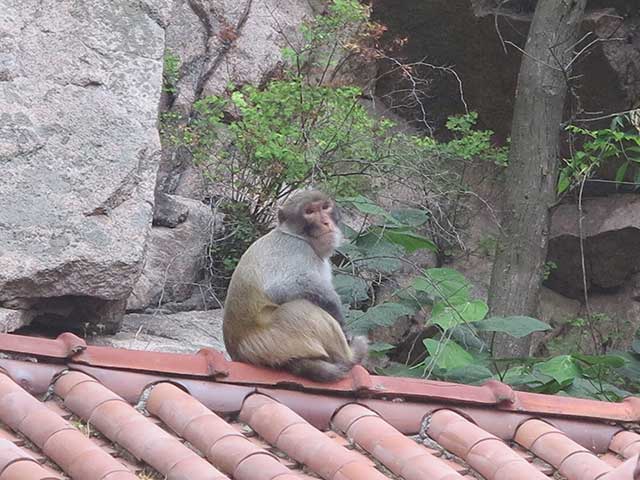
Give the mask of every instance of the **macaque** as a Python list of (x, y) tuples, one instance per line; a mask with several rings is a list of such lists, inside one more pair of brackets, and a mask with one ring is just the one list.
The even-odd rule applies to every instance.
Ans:
[(340, 299), (332, 284), (332, 274), (329, 259), (343, 238), (338, 226), (340, 214), (333, 200), (322, 192), (312, 190), (299, 192), (288, 199), (278, 212), (278, 226), (252, 244), (241, 258), (232, 276), (225, 303), (223, 329), (225, 346), (232, 359), (253, 364), (285, 369), (297, 375), (321, 382), (335, 381), (343, 378), (354, 365), (362, 362), (367, 353), (368, 345), (365, 337), (354, 337), (349, 345), (342, 328), (344, 321)]

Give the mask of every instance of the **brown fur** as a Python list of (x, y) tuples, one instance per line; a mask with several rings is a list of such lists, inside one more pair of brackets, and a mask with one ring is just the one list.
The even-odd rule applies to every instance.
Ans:
[[(354, 364), (362, 362), (367, 353), (367, 341), (362, 337), (356, 337), (349, 346), (339, 321), (317, 304), (303, 298), (293, 298), (278, 304), (265, 292), (266, 284), (281, 283), (291, 289), (298, 288), (301, 283), (295, 276), (313, 272), (326, 262), (319, 253), (332, 253), (337, 233), (336, 218), (338, 214), (332, 201), (320, 192), (306, 192), (286, 203), (278, 215), (283, 230), (271, 232), (257, 241), (245, 252), (232, 276), (225, 304), (223, 330), (225, 345), (232, 359), (249, 363), (285, 369), (295, 374), (319, 381), (335, 381), (345, 376)], [(310, 202), (314, 205), (307, 210), (307, 218), (325, 223), (321, 227), (330, 231), (315, 232), (305, 222), (305, 208)], [(331, 208), (326, 207), (326, 201), (331, 201)]]

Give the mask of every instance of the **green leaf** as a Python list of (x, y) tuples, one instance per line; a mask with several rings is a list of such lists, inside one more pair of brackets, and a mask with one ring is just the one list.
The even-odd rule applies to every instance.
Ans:
[(365, 312), (348, 322), (348, 329), (358, 332), (367, 332), (377, 326), (392, 326), (398, 318), (402, 316), (415, 314), (415, 310), (411, 309), (406, 305), (390, 302), (370, 307), (366, 312)]
[(629, 162), (625, 162), (617, 169), (615, 177), (615, 181), (619, 183), (623, 181), (625, 177), (628, 168), (630, 164)]
[(356, 195), (358, 196), (344, 198), (340, 199), (340, 203), (349, 203), (359, 211), (364, 214), (384, 217), (386, 219), (396, 222), (394, 218), (389, 214), (381, 207), (362, 195)]
[(333, 278), (333, 283), (335, 288), (343, 303), (347, 303), (350, 304), (368, 300), (369, 285), (364, 279), (350, 275), (336, 274)]
[(424, 276), (417, 277), (411, 285), (417, 290), (429, 293), (432, 297), (446, 299), (453, 304), (463, 303), (468, 301), (470, 293), (470, 287), (464, 276), (455, 270), (447, 268), (433, 268), (427, 270)]
[(432, 241), (421, 235), (411, 232), (392, 229), (385, 229), (384, 234), (383, 234), (386, 239), (404, 248), (408, 254), (417, 251), (415, 250), (425, 249), (433, 251), (437, 251), (437, 246)]
[(459, 324), (479, 321), (484, 318), (488, 311), (488, 305), (482, 300), (475, 300), (457, 304), (452, 307), (443, 302), (438, 302), (433, 306), (432, 315), (429, 322), (440, 326), (443, 330), (447, 330)]
[(583, 398), (588, 398), (613, 402), (621, 401), (622, 399), (631, 395), (631, 393), (607, 382), (595, 382), (578, 377), (569, 385), (563, 389), (563, 392), (572, 397)]
[(516, 365), (511, 367), (505, 372), (502, 375), (502, 381), (507, 384), (513, 386), (525, 386), (531, 389), (539, 387), (544, 384), (547, 380), (541, 380), (538, 376), (534, 375), (530, 372), (529, 368), (523, 365)]
[(576, 359), (586, 363), (591, 366), (605, 367), (610, 368), (620, 368), (624, 366), (626, 362), (624, 356), (611, 354), (607, 355), (587, 355), (576, 353), (571, 355)]
[(566, 169), (563, 169), (560, 173), (559, 180), (558, 178), (557, 190), (559, 194), (563, 193), (569, 187), (570, 183), (570, 178), (568, 173)]
[(424, 210), (411, 208), (392, 210), (390, 213), (393, 218), (397, 220), (400, 224), (410, 226), (415, 228), (420, 226), (424, 224), (428, 221), (429, 217), (429, 213)]
[(466, 367), (474, 362), (473, 356), (464, 350), (464, 349), (454, 342), (450, 340), (449, 341), (429, 339), (424, 339), (423, 342), (426, 348), (438, 367), (445, 369), (456, 369)]
[(447, 369), (442, 375), (442, 379), (446, 381), (460, 383), (469, 385), (482, 383), (494, 377), (493, 373), (486, 366), (475, 363), (473, 363), (460, 368)]
[(400, 259), (403, 257), (404, 252), (403, 248), (384, 239), (372, 232), (368, 233), (357, 238), (356, 244), (360, 252), (360, 256), (352, 258), (357, 267), (388, 274), (392, 273), (398, 270), (402, 267), (402, 263)]
[(544, 362), (539, 363), (535, 365), (535, 369), (540, 372), (553, 378), (558, 384), (563, 385), (573, 381), (577, 377), (579, 376), (579, 369), (571, 355), (561, 355)]
[(475, 324), (475, 327), (480, 331), (505, 333), (513, 337), (520, 338), (524, 337), (534, 332), (541, 331), (545, 331), (551, 329), (550, 325), (534, 318), (525, 316), (513, 316), (505, 317), (493, 316)]
[(384, 342), (375, 342), (369, 345), (369, 354), (372, 355), (381, 356), (390, 351), (396, 348), (394, 345)]

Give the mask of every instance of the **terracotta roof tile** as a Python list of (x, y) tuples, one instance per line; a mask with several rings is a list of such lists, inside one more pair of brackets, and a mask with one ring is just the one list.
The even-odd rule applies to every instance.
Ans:
[[(30, 395), (5, 374), (0, 374), (0, 420), (17, 432), (23, 434), (38, 447), (59, 466), (70, 475), (88, 479), (100, 479), (117, 472), (127, 473), (126, 469), (67, 422), (50, 410), (43, 404)], [(136, 479), (134, 475), (130, 473), (121, 478)]]
[(58, 479), (61, 477), (50, 475), (39, 463), (34, 457), (17, 446), (9, 440), (0, 439), (0, 480), (11, 479)]
[(368, 462), (363, 462), (361, 457), (355, 453), (337, 444), (298, 415), (287, 407), (264, 395), (254, 394), (246, 400), (240, 414), (240, 419), (246, 422), (258, 433), (269, 442), (275, 445), (292, 458), (306, 465), (321, 477), (329, 480), (348, 479), (356, 480), (360, 478), (373, 480), (387, 478)]
[(594, 479), (613, 470), (609, 465), (583, 447), (572, 440), (563, 432), (543, 421), (536, 419), (531, 419), (521, 425), (516, 434), (515, 440), (535, 454), (557, 468), (566, 477), (570, 480), (579, 479)]
[(517, 392), (495, 381), (478, 388), (441, 382), (374, 376), (357, 367), (348, 378), (335, 384), (318, 384), (280, 372), (227, 361), (219, 352), (204, 350), (195, 355), (162, 354), (93, 347), (70, 334), (52, 340), (0, 335), (0, 352), (21, 352), (37, 359), (38, 363), (0, 358), (0, 408), (0, 479), (132, 479), (143, 470), (158, 479), (312, 480), (421, 479), (514, 480), (518, 479), (609, 480), (640, 480), (640, 437), (636, 432), (640, 409), (636, 398), (616, 404)]
[(194, 480), (200, 479), (204, 480), (223, 479), (227, 478), (210, 464), (161, 428), (142, 415), (120, 397), (87, 375), (77, 372), (70, 372), (63, 375), (55, 382), (54, 392), (64, 400), (64, 405), (77, 415), (95, 425), (101, 433), (156, 469), (170, 480), (188, 478)]
[(640, 435), (631, 431), (621, 431), (612, 438), (609, 448), (613, 451), (619, 454), (625, 458), (628, 458), (639, 453), (640, 453)]
[(335, 425), (344, 432), (360, 446), (371, 454), (396, 474), (408, 480), (431, 478), (435, 480), (448, 480), (459, 479), (463, 477), (446, 463), (435, 457), (425, 448), (402, 434), (382, 419), (373, 411), (357, 404), (349, 404), (339, 410), (334, 419)]
[(502, 440), (478, 427), (460, 415), (450, 410), (443, 409), (435, 412), (431, 417), (426, 430), (426, 434), (445, 448), (462, 458), (473, 468), (486, 478), (498, 480), (513, 478), (532, 479), (542, 479), (547, 477), (508, 447)]
[(266, 480), (292, 478), (298, 478), (272, 454), (254, 444), (234, 428), (195, 399), (174, 385), (167, 383), (162, 383), (153, 387), (147, 402), (147, 409), (151, 414), (156, 415), (175, 432), (194, 446), (223, 471), (234, 478), (241, 480), (247, 479)]

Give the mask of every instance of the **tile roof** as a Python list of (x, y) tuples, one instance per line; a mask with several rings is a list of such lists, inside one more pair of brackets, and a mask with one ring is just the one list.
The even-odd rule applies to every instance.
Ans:
[(517, 392), (496, 381), (477, 387), (440, 382), (370, 375), (357, 366), (346, 379), (330, 385), (315, 383), (278, 371), (227, 361), (220, 352), (205, 349), (193, 355), (134, 351), (91, 346), (70, 333), (53, 340), (0, 333), (0, 480), (61, 479), (101, 480), (144, 479), (193, 480), (291, 480), (296, 479), (357, 480), (397, 479), (416, 480), (484, 479), (489, 480), (539, 479), (598, 480), (640, 479), (640, 403), (636, 397), (616, 403)]

